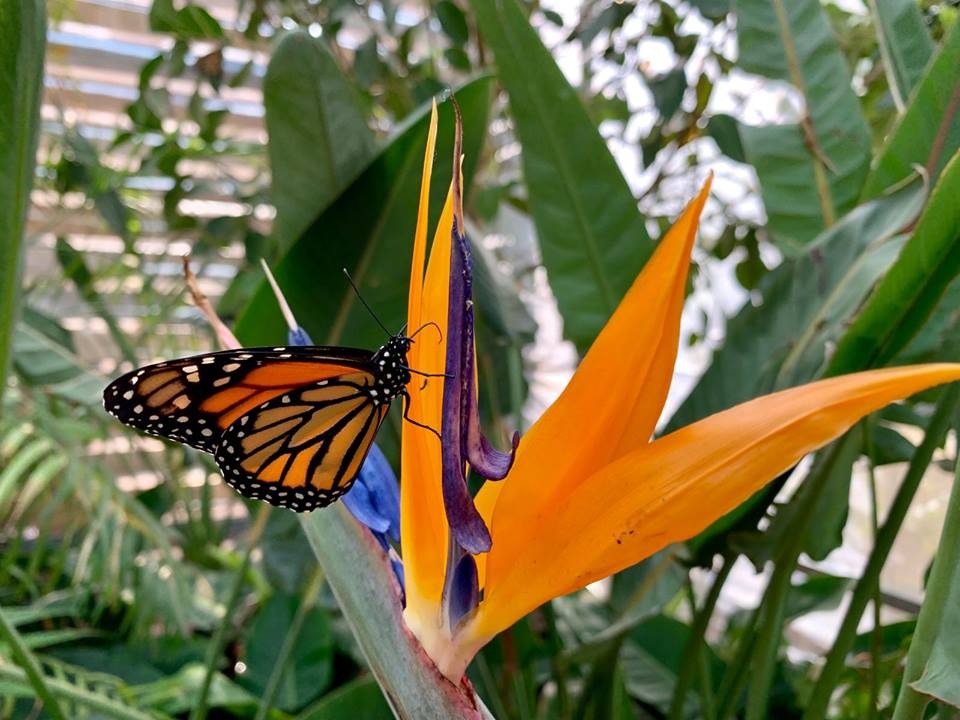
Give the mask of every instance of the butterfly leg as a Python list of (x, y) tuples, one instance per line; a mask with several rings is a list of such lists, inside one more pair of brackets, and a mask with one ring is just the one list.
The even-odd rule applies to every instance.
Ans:
[(442, 377), (451, 379), (455, 376), (450, 373), (430, 373), (424, 372), (410, 368), (410, 367), (401, 365), (400, 367), (405, 370), (411, 373), (419, 375), (426, 378), (435, 377)]
[(404, 404), (403, 419), (418, 427), (426, 429), (430, 431), (442, 441), (441, 434), (436, 429), (412, 419), (409, 415), (410, 397), (406, 391), (400, 393), (405, 400)]

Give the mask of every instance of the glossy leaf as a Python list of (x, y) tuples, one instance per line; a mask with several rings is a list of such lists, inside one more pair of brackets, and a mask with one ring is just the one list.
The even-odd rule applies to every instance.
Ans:
[(960, 73), (956, 72), (960, 64), (960, 24), (956, 24), (944, 40), (941, 48), (917, 88), (905, 113), (888, 137), (875, 160), (864, 189), (864, 197), (876, 197), (886, 189), (914, 173), (916, 164), (924, 167), (931, 183), (935, 183), (947, 163), (960, 146)]
[[(49, 319), (33, 311), (28, 311), (16, 328), (13, 339), (14, 367), (21, 379), (29, 386), (43, 387), (44, 391), (68, 400), (93, 407), (100, 407), (104, 378), (91, 372), (87, 367), (73, 352), (72, 345), (64, 342), (56, 331), (51, 331)], [(56, 330), (62, 330), (56, 325)]]
[(377, 683), (368, 676), (340, 686), (297, 716), (296, 720), (353, 720), (357, 718), (374, 718), (389, 717), (390, 710)]
[(826, 373), (834, 375), (870, 367), (879, 367), (889, 362), (918, 333), (936, 307), (949, 285), (960, 272), (960, 207), (956, 200), (960, 193), (960, 151), (947, 166), (932, 194), (912, 236), (855, 321), (839, 342)]
[(917, 692), (936, 698), (956, 708), (960, 708), (960, 652), (956, 641), (960, 628), (960, 464), (957, 471), (947, 508), (937, 552), (926, 588), (924, 602), (917, 619), (917, 624), (904, 670), (904, 684), (894, 712), (894, 720), (922, 717), (926, 698), (917, 697)]
[(790, 83), (800, 92), (804, 106), (796, 111), (810, 119), (810, 133), (806, 136), (799, 125), (742, 126), (741, 133), (747, 159), (757, 170), (771, 233), (786, 249), (808, 243), (824, 228), (855, 205), (868, 169), (870, 148), (869, 131), (858, 100), (851, 87), (850, 73), (819, 0), (736, 0), (740, 68), (746, 72)]
[(37, 139), (40, 122), (39, 112), (42, 93), (43, 67), (46, 38), (46, 8), (43, 0), (27, 0), (23, 2), (5, 3), (0, 18), (0, 139), (0, 166), (5, 170), (0, 175), (0, 217), (5, 218), (0, 225), (0, 398), (3, 392), (18, 304), (23, 238), (31, 189), (33, 185)]
[(325, 43), (304, 32), (295, 32), (283, 38), (271, 58), (263, 84), (272, 178), (272, 198), (277, 210), (275, 237), (281, 249), (287, 249), (364, 167), (374, 154), (373, 136), (358, 106), (354, 89), (344, 76)]
[(914, 87), (920, 79), (933, 52), (934, 46), (918, 3), (914, 0), (870, 0), (869, 5), (877, 32), (879, 46), (890, 88), (898, 107), (904, 107)]
[(523, 148), (522, 158), (530, 205), (550, 283), (564, 318), (564, 331), (581, 349), (589, 346), (653, 250), (631, 191), (575, 90), (568, 83), (516, 0), (472, 0), (471, 6), (484, 40), (494, 52), (501, 82), (509, 95), (513, 122)]
[[(314, 700), (329, 686), (333, 676), (333, 640), (329, 617), (325, 609), (315, 607), (309, 610), (289, 658), (285, 658), (286, 668), (272, 706), (290, 712)], [(296, 613), (302, 598), (284, 593), (275, 593), (261, 609), (246, 634), (245, 643), (247, 671), (238, 679), (238, 683), (248, 689), (257, 697), (262, 697), (277, 663), (282, 640)]]
[(960, 636), (960, 572), (954, 567), (948, 593), (944, 600), (940, 629), (936, 636), (922, 676), (912, 684), (913, 689), (933, 697), (960, 709), (960, 648), (954, 640)]
[[(358, 301), (340, 269), (346, 267), (368, 302), (388, 328), (399, 329), (404, 319), (412, 237), (416, 221), (418, 182), (429, 117), (426, 107), (407, 123), (370, 164), (292, 245), (273, 271), (300, 323), (318, 343), (346, 344), (374, 348), (382, 344), (385, 336)], [(464, 177), (471, 178), (486, 131), (491, 81), (478, 78), (455, 92), (464, 116)], [(245, 345), (281, 343), (286, 327), (269, 287), (264, 280), (236, 324), (235, 331)], [(453, 128), (451, 103), (441, 104), (437, 154), (439, 158), (452, 157)], [(449, 184), (450, 169), (445, 162), (437, 162), (430, 206), (438, 216)]]

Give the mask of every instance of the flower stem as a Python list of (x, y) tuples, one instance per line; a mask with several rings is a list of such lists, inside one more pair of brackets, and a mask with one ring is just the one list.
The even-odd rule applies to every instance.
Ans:
[(300, 637), (302, 628), (308, 614), (315, 606), (321, 589), (323, 585), (323, 571), (317, 567), (311, 575), (304, 593), (284, 638), (283, 643), (278, 653), (273, 670), (261, 698), (255, 720), (267, 720), (270, 711), (273, 706), (273, 702), (291, 655)]
[(791, 501), (801, 503), (785, 543), (778, 554), (773, 572), (758, 612), (761, 620), (751, 660), (751, 672), (746, 716), (747, 720), (762, 720), (767, 717), (767, 709), (785, 617), (786, 605), (791, 587), (791, 577), (800, 555), (804, 548), (819, 505), (820, 498), (828, 481), (832, 476), (831, 468), (838, 459), (846, 454), (849, 444), (860, 440), (853, 433), (849, 433), (825, 450), (827, 455), (819, 471), (807, 478), (801, 490), (802, 494)]
[(858, 624), (879, 580), (879, 576), (935, 450), (941, 443), (950, 423), (951, 416), (960, 396), (960, 383), (946, 387), (926, 428), (924, 439), (914, 453), (906, 474), (884, 522), (878, 533), (875, 544), (862, 575), (855, 588), (848, 608), (836, 638), (809, 698), (802, 720), (815, 720), (824, 717), (830, 698), (843, 670), (846, 656), (856, 636)]
[(939, 545), (908, 654), (899, 696), (894, 711), (893, 720), (910, 720), (923, 717), (924, 711), (931, 698), (913, 689), (912, 684), (922, 676), (941, 627), (941, 620), (950, 595), (951, 586), (955, 581), (960, 554), (960, 464), (955, 460), (956, 472), (944, 522)]
[(206, 671), (197, 700), (189, 716), (189, 720), (205, 720), (208, 711), (207, 702), (210, 687), (223, 651), (228, 629), (232, 625), (234, 618), (234, 610), (239, 600), (246, 578), (253, 550), (258, 544), (270, 514), (271, 506), (265, 504), (260, 506), (248, 534), (246, 547), (241, 565), (236, 572), (228, 599), (224, 607), (224, 615), (213, 636), (208, 643), (205, 659)]
[[(872, 607), (873, 613), (873, 628), (871, 634), (871, 651), (869, 697), (869, 720), (879, 716), (880, 670), (880, 661), (882, 646), (881, 591), (879, 575), (873, 585)], [(871, 420), (867, 419), (863, 424), (864, 447), (868, 461), (868, 478), (870, 501), (872, 539), (876, 547), (879, 531), (879, 513), (875, 466), (876, 455), (873, 440)]]
[(685, 698), (694, 672), (703, 654), (702, 649), (708, 624), (720, 595), (722, 588), (726, 581), (734, 564), (730, 557), (724, 556), (721, 561), (721, 565), (715, 577), (701, 608), (695, 613), (688, 640), (682, 657), (669, 714), (669, 720), (682, 720)]
[(420, 720), (478, 720), (491, 717), (466, 680), (456, 686), (443, 676), (404, 622), (397, 581), (389, 562), (374, 537), (352, 517), (341, 502), (299, 517), (307, 538), (372, 673), (381, 687), (385, 698), (398, 718), (416, 718)]

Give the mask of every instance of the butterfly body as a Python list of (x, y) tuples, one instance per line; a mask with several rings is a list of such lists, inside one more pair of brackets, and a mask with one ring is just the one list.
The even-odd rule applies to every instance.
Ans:
[(411, 377), (405, 361), (412, 341), (406, 336), (394, 336), (376, 352), (350, 348), (315, 346), (248, 348), (204, 354), (151, 365), (132, 371), (112, 382), (103, 393), (105, 409), (122, 422), (147, 433), (178, 441), (213, 454), (226, 481), (243, 495), (302, 512), (331, 503), (350, 489), (393, 399), (406, 393), (405, 387)]

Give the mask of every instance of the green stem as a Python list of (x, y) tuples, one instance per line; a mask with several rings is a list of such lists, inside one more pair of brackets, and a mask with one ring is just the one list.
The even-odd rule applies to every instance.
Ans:
[[(873, 585), (872, 606), (873, 612), (873, 628), (871, 634), (871, 648), (869, 702), (869, 719), (879, 716), (880, 670), (880, 660), (882, 648), (881, 607), (881, 596), (880, 579), (878, 575), (877, 580)], [(871, 515), (871, 529), (874, 546), (877, 544), (879, 532), (879, 514), (875, 467), (875, 454), (870, 419), (863, 422), (864, 446), (868, 460), (868, 475)]]
[(323, 571), (318, 567), (309, 579), (306, 590), (285, 635), (283, 643), (278, 653), (275, 664), (261, 698), (255, 720), (266, 720), (271, 709), (273, 702), (289, 660), (298, 640), (307, 615), (314, 607), (323, 584)]
[(734, 562), (729, 556), (723, 556), (720, 567), (700, 610), (695, 613), (686, 646), (682, 657), (669, 714), (669, 720), (682, 720), (684, 701), (694, 672), (702, 655), (702, 648), (706, 631), (722, 589), (732, 569)]
[(839, 631), (809, 698), (802, 720), (819, 720), (825, 716), (831, 695), (839, 680), (844, 668), (846, 655), (856, 638), (858, 624), (879, 580), (880, 574), (934, 452), (940, 445), (949, 426), (952, 413), (960, 396), (960, 384), (953, 384), (945, 388), (926, 429), (924, 439), (914, 453), (907, 472), (884, 522), (878, 532), (876, 542), (863, 573), (856, 586)]
[(52, 692), (36, 657), (25, 643), (16, 629), (8, 619), (4, 611), (0, 607), (0, 637), (9, 647), (14, 660), (23, 670), (47, 714), (55, 720), (64, 720), (64, 716), (60, 707)]
[(941, 620), (950, 598), (950, 593), (960, 559), (960, 463), (955, 460), (956, 473), (938, 548), (908, 654), (899, 696), (895, 708), (893, 720), (910, 720), (923, 717), (924, 711), (931, 698), (913, 689), (912, 684), (922, 676), (941, 628)]
[(351, 516), (341, 502), (299, 517), (312, 549), (367, 661), (370, 670), (380, 685), (384, 695), (397, 717), (421, 720), (478, 720), (493, 717), (466, 684), (455, 685), (444, 677), (406, 626), (397, 592), (397, 584), (388, 560), (372, 535)]
[(831, 465), (847, 452), (846, 444), (859, 440), (849, 433), (826, 449), (827, 456), (819, 471), (807, 478), (801, 490), (802, 496), (793, 500), (802, 503), (784, 544), (778, 555), (772, 576), (764, 594), (760, 610), (761, 621), (751, 660), (751, 671), (746, 718), (750, 720), (762, 720), (767, 717), (767, 708), (785, 616), (786, 605), (791, 587), (791, 577), (800, 555), (803, 550), (824, 489), (831, 476)]
[(733, 661), (728, 665), (728, 669), (718, 689), (718, 720), (730, 720), (737, 708), (739, 699), (746, 685), (748, 677), (747, 671), (749, 657), (753, 651), (756, 639), (756, 625), (761, 615), (761, 610), (758, 606), (752, 613)]
[(228, 629), (233, 623), (235, 609), (246, 581), (247, 570), (251, 561), (252, 550), (258, 545), (272, 507), (263, 503), (259, 508), (249, 532), (243, 559), (241, 566), (235, 573), (229, 596), (225, 605), (223, 617), (208, 645), (205, 658), (206, 672), (197, 700), (189, 716), (189, 720), (205, 720), (208, 710), (207, 703), (210, 687), (217, 670), (218, 662), (222, 656)]

